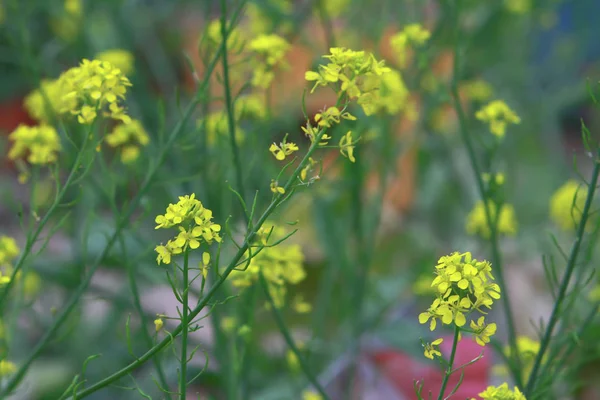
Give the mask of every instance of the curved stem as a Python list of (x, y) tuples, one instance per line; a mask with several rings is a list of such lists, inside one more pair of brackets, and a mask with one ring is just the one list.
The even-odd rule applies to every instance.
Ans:
[[(223, 40), (221, 46), (221, 52), (223, 75), (223, 81), (227, 115), (229, 136), (232, 154), (233, 163), (235, 168), (237, 184), (237, 188), (242, 198), (245, 199), (245, 194), (243, 177), (243, 173), (239, 149), (236, 140), (236, 130), (233, 105), (231, 92), (231, 88), (229, 76), (229, 67), (227, 49), (227, 40)], [(227, 32), (227, 0), (220, 0), (221, 10), (221, 32), (222, 38), (226, 38)]]
[(438, 397), (438, 400), (444, 399), (444, 395), (451, 373), (452, 375), (454, 361), (456, 353), (460, 332), (460, 328), (455, 325), (453, 341), (451, 353), (449, 361), (442, 383)]
[(290, 333), (277, 307), (276, 306), (270, 293), (266, 279), (265, 279), (261, 270), (260, 275), (260, 282), (270, 307), (272, 313), (279, 329), (287, 344), (296, 357), (302, 370), (307, 378), (323, 398), (327, 400), (330, 398), (318, 381), (315, 375), (313, 375), (307, 363), (301, 354)]
[(576, 266), (579, 253), (591, 207), (596, 187), (600, 173), (600, 148), (597, 152), (591, 179), (589, 184), (588, 191), (578, 227), (576, 232), (576, 236), (571, 248), (565, 271), (562, 278), (561, 283), (550, 317), (540, 344), (540, 348), (535, 359), (531, 374), (530, 374), (524, 394), (529, 397), (535, 387), (536, 378), (546, 351), (552, 338), (553, 331), (560, 318), (561, 307), (566, 295), (567, 290), (569, 286), (571, 278)]
[(188, 302), (189, 288), (189, 249), (186, 248), (184, 252), (183, 272), (182, 285), (183, 291), (182, 296), (181, 331), (181, 344), (180, 367), (179, 388), (180, 400), (186, 400), (187, 374), (187, 344), (189, 325), (189, 306)]
[(466, 116), (459, 97), (458, 88), (460, 57), (459, 45), (460, 43), (460, 27), (459, 23), (460, 7), (460, 0), (455, 0), (456, 8), (453, 14), (453, 19), (455, 30), (453, 72), (453, 77), (451, 85), (451, 90), (453, 99), (454, 107), (458, 116), (461, 136), (467, 150), (469, 160), (474, 173), (478, 190), (481, 198), (484, 203), (486, 222), (490, 229), (490, 236), (489, 241), (491, 245), (492, 253), (492, 266), (498, 282), (503, 292), (501, 298), (505, 315), (511, 352), (516, 362), (517, 366), (510, 362), (509, 366), (518, 386), (522, 386), (522, 379), (519, 366), (520, 362), (516, 338), (516, 329), (514, 323), (514, 318), (511, 307), (502, 265), (502, 261), (498, 243), (497, 226), (492, 215), (482, 176), (482, 170), (478, 162), (469, 130)]

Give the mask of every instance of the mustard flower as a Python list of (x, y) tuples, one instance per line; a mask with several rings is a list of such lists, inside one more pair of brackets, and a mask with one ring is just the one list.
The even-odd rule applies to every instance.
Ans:
[(99, 111), (103, 111), (108, 116), (128, 124), (132, 119), (125, 114), (124, 108), (119, 105), (120, 101), (124, 100), (127, 89), (132, 84), (122, 71), (106, 61), (84, 59), (79, 66), (67, 70), (60, 78), (63, 82), (63, 88), (64, 98), (70, 101), (65, 109), (59, 110), (59, 112), (69, 112), (77, 117), (80, 124), (91, 124), (95, 119)]
[(254, 71), (253, 77), (251, 81), (252, 85), (259, 88), (266, 89), (270, 86), (274, 78), (274, 69), (279, 66), (286, 66), (285, 60), (285, 56), (291, 46), (284, 38), (274, 34), (262, 34), (248, 43), (248, 48), (252, 53), (253, 57), (250, 61)]
[(588, 190), (584, 185), (577, 181), (571, 179), (561, 186), (550, 198), (550, 218), (559, 228), (565, 231), (573, 231), (579, 224), (587, 195)]
[(412, 286), (412, 289), (415, 294), (423, 296), (426, 295), (431, 295), (436, 293), (436, 291), (431, 285), (431, 277), (427, 274), (419, 276)]
[(296, 312), (300, 314), (304, 314), (308, 313), (312, 311), (312, 307), (310, 303), (309, 303), (304, 300), (303, 296), (299, 295), (294, 298), (293, 304), (293, 308)]
[(149, 142), (149, 137), (140, 121), (132, 119), (129, 124), (120, 124), (115, 127), (112, 132), (106, 136), (106, 141), (108, 145), (114, 148), (120, 148), (121, 151), (120, 158), (125, 165), (134, 162), (139, 156), (140, 150), (140, 146), (146, 146)]
[(76, 106), (76, 99), (64, 99), (63, 86), (65, 82), (60, 79), (48, 80), (50, 79), (42, 80), (39, 88), (33, 91), (24, 98), (24, 106), (30, 116), (39, 122), (50, 124), (54, 118), (60, 118), (59, 110), (69, 109)]
[(485, 316), (480, 316), (477, 322), (473, 321), (470, 322), (470, 327), (474, 332), (475, 339), (478, 344), (482, 346), (490, 342), (490, 337), (496, 333), (497, 327), (495, 323), (487, 324), (485, 322)]
[(0, 238), (0, 267), (9, 267), (19, 254), (20, 250), (14, 238), (7, 236), (2, 235)]
[(311, 157), (310, 156), (308, 161), (309, 161), (305, 167), (301, 170), (300, 174), (300, 178), (302, 181), (306, 181), (308, 173), (313, 170), (314, 166), (318, 163)]
[(437, 347), (443, 342), (443, 338), (439, 338), (430, 343), (426, 343), (424, 346), (424, 353), (425, 357), (433, 360), (435, 356), (440, 357), (441, 357), (441, 353)]
[(480, 399), (489, 400), (526, 400), (526, 398), (520, 390), (515, 385), (514, 390), (510, 390), (506, 382), (496, 387), (490, 386), (483, 392), (479, 393)]
[(342, 112), (339, 108), (335, 107), (330, 107), (316, 114), (314, 118), (317, 123), (318, 127), (325, 127), (330, 128), (334, 124), (340, 123), (341, 119), (352, 120), (356, 120), (356, 117), (348, 112)]
[[(483, 201), (478, 201), (466, 218), (466, 232), (471, 235), (479, 235), (486, 239), (490, 237), (491, 231), (487, 221), (485, 206)], [(513, 236), (517, 233), (518, 225), (515, 214), (514, 207), (509, 204), (503, 204), (500, 211), (497, 222), (497, 233), (506, 235)], [(490, 211), (492, 222), (496, 220), (498, 206), (492, 201), (488, 199), (488, 206)]]
[(126, 50), (122, 49), (111, 49), (103, 51), (97, 54), (95, 58), (100, 61), (107, 61), (115, 67), (121, 70), (124, 75), (130, 75), (134, 70), (134, 57), (132, 53)]
[(522, 15), (527, 13), (531, 11), (532, 4), (531, 0), (504, 0), (504, 4), (506, 9), (513, 14), (517, 14)]
[(57, 132), (52, 126), (46, 125), (41, 125), (32, 127), (21, 124), (10, 135), (8, 139), (14, 143), (7, 156), (12, 160), (15, 160), (26, 156), (27, 161), (32, 164), (41, 165), (53, 163), (57, 160), (57, 153), (61, 150), (60, 139)]
[[(229, 138), (229, 128), (227, 114), (223, 111), (217, 111), (210, 114), (203, 120), (197, 120), (197, 127), (204, 127), (206, 135), (206, 139), (207, 145), (211, 147), (214, 146), (219, 138)], [(237, 143), (242, 143), (245, 137), (245, 134), (242, 128), (236, 124), (235, 127), (235, 139)]]
[(199, 264), (199, 268), (204, 279), (207, 279), (209, 266), (210, 266), (210, 253), (206, 252), (204, 252), (202, 256), (202, 260)]
[(285, 194), (285, 190), (283, 187), (279, 186), (277, 181), (273, 179), (272, 178), (270, 185), (270, 189), (273, 193), (278, 194)]
[(352, 141), (352, 132), (348, 131), (341, 139), (339, 144), (340, 152), (343, 156), (348, 158), (351, 162), (355, 162), (356, 160), (354, 156), (354, 150), (355, 146)]
[(505, 177), (503, 173), (497, 173), (493, 175), (492, 175), (488, 173), (483, 173), (482, 176), (483, 181), (488, 184), (492, 184), (496, 186), (500, 186), (504, 185), (505, 179)]
[(489, 124), (489, 128), (492, 133), (500, 139), (504, 137), (508, 124), (518, 124), (522, 121), (515, 112), (503, 101), (499, 100), (495, 100), (482, 107), (475, 115), (478, 120)]
[(232, 333), (236, 328), (238, 324), (238, 322), (235, 317), (230, 316), (226, 316), (221, 319), (221, 329), (226, 333)]
[[(315, 141), (320, 131), (321, 130), (317, 127), (313, 127), (310, 123), (308, 121), (306, 127), (304, 126), (301, 127), (302, 130), (312, 143)], [(331, 136), (326, 133), (323, 133), (320, 140), (319, 144), (320, 146), (324, 146), (328, 144), (328, 140), (330, 140)]]
[(489, 83), (482, 79), (477, 79), (470, 81), (466, 82), (461, 85), (461, 89), (463, 89), (468, 98), (475, 101), (485, 101), (490, 99), (493, 94), (493, 89)]
[(294, 143), (290, 142), (290, 143), (286, 142), (285, 137), (284, 140), (278, 145), (274, 143), (270, 146), (269, 150), (277, 160), (281, 161), (285, 159), (289, 155), (299, 150), (298, 146)]
[(371, 86), (379, 89), (370, 91), (367, 95), (362, 96), (357, 102), (362, 105), (366, 115), (371, 115), (379, 112), (383, 112), (393, 116), (406, 108), (410, 93), (406, 87), (401, 75), (398, 71), (392, 69), (380, 76), (374, 75), (366, 76), (364, 85), (367, 87)]
[(400, 66), (403, 67), (406, 65), (408, 50), (410, 46), (417, 47), (423, 46), (429, 39), (431, 35), (429, 31), (424, 28), (419, 24), (409, 24), (400, 32), (394, 35), (390, 39), (390, 43)]
[(234, 287), (242, 288), (250, 286), (257, 281), (261, 271), (267, 282), (270, 293), (277, 308), (281, 308), (284, 304), (288, 286), (300, 284), (306, 277), (306, 272), (303, 265), (304, 261), (304, 256), (299, 245), (295, 244), (288, 244), (284, 242), (272, 245), (286, 237), (286, 229), (280, 226), (266, 223), (259, 231), (250, 252), (246, 253), (246, 257), (251, 257), (247, 268), (244, 263), (239, 269), (234, 269), (229, 276), (229, 280)]
[(342, 83), (335, 89), (339, 94), (344, 93), (352, 100), (356, 100), (366, 113), (370, 111), (375, 98), (373, 92), (379, 90), (381, 79), (366, 79), (369, 77), (375, 76), (379, 77), (385, 73), (389, 72), (390, 68), (386, 67), (384, 61), (378, 61), (373, 54), (367, 53), (363, 51), (356, 51), (340, 47), (330, 48), (330, 54), (324, 56), (329, 62), (325, 65), (319, 65), (318, 71), (307, 71), (304, 78), (308, 81), (315, 81), (311, 93), (319, 86), (328, 86), (334, 83)]
[(166, 245), (160, 245), (155, 248), (157, 255), (157, 263), (169, 264), (173, 255), (180, 254), (187, 249), (195, 249), (199, 247), (202, 242), (210, 244), (214, 241), (219, 242), (222, 240), (220, 236), (221, 226), (212, 222), (212, 211), (205, 208), (200, 201), (195, 198), (195, 194), (179, 196), (179, 202), (175, 204), (169, 204), (164, 215), (158, 215), (155, 220), (157, 224), (156, 229), (164, 229), (177, 227), (179, 231), (178, 235), (173, 239), (168, 241)]
[(302, 400), (323, 400), (323, 397), (319, 394), (313, 391), (309, 390), (305, 390), (302, 394)]
[[(214, 19), (208, 24), (206, 33), (206, 37), (208, 40), (209, 49), (213, 50), (220, 46), (222, 41), (221, 28), (221, 23), (220, 19)], [(234, 27), (229, 33), (227, 39), (227, 48), (229, 51), (238, 52), (244, 47), (243, 34), (239, 27)]]
[(264, 96), (260, 96), (256, 94), (252, 94), (248, 95), (242, 96), (236, 99), (234, 107), (235, 109), (235, 116), (236, 120), (245, 119), (251, 119), (262, 120), (267, 117), (267, 107), (264, 98)]
[[(486, 261), (479, 261), (472, 258), (471, 253), (454, 253), (440, 258), (435, 268), (437, 276), (432, 280), (431, 285), (436, 291), (436, 297), (430, 307), (424, 312), (419, 315), (419, 323), (424, 324), (430, 321), (430, 331), (435, 330), (438, 318), (444, 325), (455, 324), (458, 328), (466, 325), (466, 317), (474, 311), (484, 314), (483, 307), (490, 309), (494, 301), (500, 298), (500, 288), (493, 280), (490, 263)], [(495, 325), (490, 324), (488, 330), (483, 324), (485, 320), (479, 320), (475, 330), (476, 339), (485, 340), (484, 337), (489, 338), (494, 332)]]
[(4, 359), (0, 361), (0, 377), (4, 377), (13, 374), (17, 369), (16, 365), (14, 363)]
[(155, 331), (158, 332), (163, 329), (164, 323), (163, 319), (159, 317), (160, 318), (155, 319), (154, 322), (155, 327)]
[(252, 33), (257, 35), (275, 31), (276, 25), (279, 32), (286, 33), (293, 27), (287, 19), (283, 22), (273, 18), (263, 9), (268, 9), (283, 15), (290, 15), (293, 9), (293, 3), (289, 0), (269, 0), (261, 3), (266, 5), (263, 7), (254, 2), (248, 3), (246, 7), (246, 16), (249, 21), (249, 28)]

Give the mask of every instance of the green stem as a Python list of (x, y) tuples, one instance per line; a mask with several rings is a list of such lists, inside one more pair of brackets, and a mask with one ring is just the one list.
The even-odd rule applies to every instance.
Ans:
[(182, 285), (183, 290), (182, 294), (181, 333), (181, 346), (180, 367), (179, 388), (180, 400), (186, 400), (187, 376), (187, 344), (189, 325), (189, 297), (188, 299), (189, 291), (189, 251), (186, 247), (184, 254)]
[(575, 269), (588, 218), (600, 172), (600, 149), (597, 151), (596, 158), (591, 180), (589, 184), (588, 191), (579, 224), (576, 232), (576, 236), (571, 248), (565, 271), (562, 278), (560, 287), (552, 310), (551, 315), (540, 344), (540, 348), (535, 359), (531, 374), (529, 377), (525, 391), (525, 396), (530, 396), (535, 387), (535, 383), (538, 371), (541, 365), (542, 360), (551, 340), (554, 329), (560, 318), (561, 307), (564, 300), (570, 283), (571, 277)]
[(455, 325), (454, 335), (453, 340), (452, 348), (448, 364), (442, 383), (438, 397), (438, 400), (444, 399), (444, 395), (451, 373), (452, 375), (454, 361), (456, 353), (460, 332), (460, 328)]
[(241, 164), (240, 152), (235, 138), (236, 132), (234, 113), (229, 75), (229, 69), (227, 49), (227, 31), (226, 27), (227, 21), (227, 0), (220, 0), (221, 12), (221, 33), (223, 40), (221, 46), (221, 52), (223, 75), (223, 81), (228, 125), (228, 129), (231, 148), (233, 161), (235, 169), (237, 184), (237, 188), (243, 200), (245, 198), (245, 194), (243, 176), (243, 170)]
[(519, 368), (520, 362), (520, 358), (517, 345), (516, 332), (512, 310), (502, 267), (502, 261), (498, 243), (497, 227), (492, 216), (490, 208), (487, 200), (487, 196), (482, 176), (482, 171), (477, 159), (469, 130), (466, 116), (459, 97), (458, 88), (460, 57), (459, 45), (460, 33), (459, 17), (460, 11), (460, 0), (456, 0), (456, 11), (453, 13), (455, 30), (453, 70), (453, 77), (451, 85), (451, 90), (455, 109), (458, 115), (460, 131), (461, 136), (467, 150), (469, 160), (476, 179), (476, 183), (480, 196), (484, 203), (486, 222), (490, 229), (490, 236), (489, 241), (491, 245), (492, 253), (492, 265), (500, 287), (502, 288), (503, 294), (501, 297), (505, 315), (511, 352), (516, 362), (517, 366), (512, 363), (509, 366), (518, 386), (522, 387), (522, 379)]
[(302, 370), (307, 378), (323, 398), (328, 400), (329, 397), (314, 375), (312, 373), (309, 367), (294, 341), (283, 319), (281, 314), (275, 304), (271, 295), (270, 294), (267, 282), (261, 270), (260, 275), (260, 282), (266, 297), (275, 320), (281, 333), (290, 349), (296, 357)]
[[(212, 298), (247, 251), (257, 232), (285, 197), (285, 195), (279, 195), (271, 202), (263, 214), (247, 235), (242, 245), (233, 257), (227, 268), (223, 272), (198, 304), (189, 314), (189, 319), (192, 320), (199, 314)], [(75, 398), (81, 399), (111, 384), (121, 378), (127, 375), (145, 363), (164, 348), (172, 343), (172, 339), (179, 335), (182, 329), (182, 325), (180, 323), (171, 333), (171, 337), (167, 337), (158, 343), (135, 361), (93, 385), (76, 393)], [(301, 171), (306, 165), (309, 159), (317, 148), (326, 129), (322, 129), (316, 136), (315, 140), (284, 186), (285, 193), (288, 193), (291, 188), (296, 182)]]
[(330, 17), (325, 6), (325, 1), (331, 1), (329, 0), (317, 0), (317, 5), (319, 13), (319, 16), (323, 30), (325, 34), (327, 47), (329, 49), (335, 46), (336, 41), (334, 32)]

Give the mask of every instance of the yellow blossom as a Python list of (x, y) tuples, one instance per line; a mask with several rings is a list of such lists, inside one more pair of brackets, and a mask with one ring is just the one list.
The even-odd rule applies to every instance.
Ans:
[(348, 112), (343, 112), (336, 107), (330, 107), (316, 114), (314, 118), (320, 128), (326, 127), (329, 128), (334, 124), (340, 123), (341, 119), (352, 120), (357, 120), (354, 116)]
[(358, 101), (363, 107), (366, 115), (371, 115), (377, 112), (384, 112), (390, 115), (394, 115), (406, 108), (410, 93), (406, 87), (401, 75), (398, 71), (392, 69), (380, 75), (371, 75), (365, 78), (365, 87), (371, 86), (378, 89), (370, 91), (370, 95), (361, 97)]
[(353, 153), (355, 147), (353, 142), (352, 141), (351, 131), (348, 131), (341, 139), (339, 144), (340, 152), (343, 156), (348, 158), (351, 162), (355, 162), (356, 161)]
[(277, 181), (272, 179), (271, 181), (270, 188), (271, 191), (276, 194), (285, 194), (285, 190), (283, 187), (279, 186)]
[(461, 87), (465, 92), (469, 99), (476, 101), (485, 101), (489, 99), (493, 94), (493, 90), (490, 84), (480, 78), (475, 80), (469, 81), (462, 84)]
[(210, 253), (204, 252), (202, 256), (202, 260), (199, 264), (199, 267), (201, 271), (201, 273), (204, 279), (207, 279), (209, 266), (210, 264)]
[(15, 239), (11, 237), (2, 235), (0, 238), (0, 267), (9, 267), (19, 254), (20, 250)]
[(496, 333), (497, 327), (495, 323), (485, 324), (485, 316), (480, 316), (476, 323), (474, 320), (470, 322), (470, 328), (474, 331), (474, 335), (477, 343), (482, 346), (490, 342), (490, 337)]
[(10, 375), (16, 372), (17, 368), (15, 364), (7, 360), (3, 359), (4, 360), (0, 360), (0, 377), (4, 377), (8, 375)]
[(129, 124), (120, 124), (115, 127), (112, 132), (106, 136), (106, 141), (109, 146), (121, 149), (121, 161), (125, 164), (131, 163), (138, 158), (140, 151), (140, 146), (146, 146), (149, 142), (149, 137), (140, 121), (132, 119)]
[[(527, 381), (531, 373), (538, 353), (540, 348), (540, 342), (532, 339), (526, 336), (518, 336), (516, 341), (518, 354), (524, 380)], [(508, 376), (509, 374), (508, 368), (503, 365), (494, 367), (494, 371), (500, 375), (504, 376)], [(505, 346), (503, 351), (507, 358), (510, 358), (512, 353), (510, 346)], [(543, 356), (543, 362), (546, 360), (547, 356)]]
[(314, 167), (317, 163), (312, 157), (309, 157), (308, 163), (306, 165), (301, 171), (300, 174), (300, 178), (302, 181), (306, 181), (308, 174)]
[(26, 157), (27, 161), (32, 164), (40, 165), (54, 163), (57, 159), (57, 153), (61, 150), (60, 139), (57, 132), (52, 126), (46, 125), (41, 125), (32, 127), (21, 124), (10, 135), (8, 139), (14, 143), (7, 156), (12, 160)]
[(133, 72), (134, 68), (134, 57), (132, 53), (126, 50), (122, 49), (110, 49), (104, 51), (97, 54), (96, 55), (95, 59), (108, 62), (117, 68), (121, 70), (124, 75), (129, 75)]
[(409, 46), (418, 47), (423, 46), (429, 39), (431, 35), (429, 31), (424, 28), (419, 24), (409, 24), (402, 31), (394, 35), (390, 39), (390, 43), (394, 51), (399, 64), (402, 68), (406, 65), (407, 59), (407, 53), (409, 49)]
[(50, 26), (56, 36), (68, 42), (74, 41), (78, 36), (82, 24), (83, 8), (82, 0), (64, 0), (63, 7), (63, 12), (60, 17), (51, 19)]
[(221, 319), (221, 328), (224, 332), (229, 334), (233, 332), (237, 326), (239, 324), (238, 323), (235, 317), (231, 316), (226, 316)]
[(278, 145), (274, 143), (270, 146), (269, 150), (277, 160), (281, 161), (285, 159), (285, 157), (299, 150), (298, 146), (294, 143), (290, 142), (290, 143), (286, 142), (285, 137), (284, 140)]
[(164, 324), (164, 323), (163, 319), (159, 317), (160, 318), (155, 319), (154, 322), (155, 327), (155, 331), (158, 332), (163, 328)]
[(300, 314), (304, 314), (308, 313), (312, 311), (312, 307), (310, 303), (306, 302), (303, 297), (303, 296), (299, 295), (297, 296), (296, 296), (293, 303), (293, 307), (296, 312)]
[(441, 357), (441, 353), (437, 347), (443, 342), (443, 338), (439, 338), (430, 343), (425, 344), (424, 347), (424, 353), (425, 357), (426, 357), (433, 360), (435, 356)]
[[(488, 205), (492, 222), (496, 221), (497, 218), (497, 233), (507, 235), (514, 236), (517, 232), (518, 226), (513, 206), (509, 204), (503, 204), (501, 208), (500, 215), (497, 217), (497, 206), (493, 201), (489, 200)], [(485, 206), (483, 201), (478, 201), (466, 218), (466, 230), (469, 235), (479, 235), (484, 238), (489, 238), (491, 233), (486, 214)]]
[(522, 121), (515, 112), (503, 101), (499, 100), (495, 100), (482, 107), (475, 115), (478, 120), (489, 124), (489, 128), (492, 133), (500, 139), (504, 137), (508, 124), (518, 124)]
[(484, 392), (478, 393), (482, 400), (526, 400), (526, 398), (515, 385), (514, 390), (510, 390), (506, 382), (497, 387), (489, 386)]
[[(251, 32), (256, 35), (273, 32), (277, 25), (278, 31), (286, 34), (292, 28), (292, 24), (286, 19), (282, 22), (268, 14), (271, 12), (275, 12), (282, 15), (290, 15), (293, 9), (293, 3), (289, 0), (267, 0), (260, 3), (264, 5), (263, 7), (255, 2), (251, 2), (247, 4), (245, 14), (249, 21), (249, 27)], [(269, 12), (266, 12), (267, 8)]]
[(286, 66), (284, 58), (290, 47), (290, 45), (284, 38), (274, 34), (263, 34), (249, 42), (248, 48), (252, 53), (253, 56), (250, 62), (253, 68), (254, 74), (251, 82), (253, 86), (266, 89), (270, 86), (274, 77), (274, 69), (278, 66)]
[(573, 231), (579, 224), (587, 195), (588, 189), (582, 184), (575, 180), (569, 180), (559, 188), (550, 198), (550, 217), (555, 224), (564, 231)]

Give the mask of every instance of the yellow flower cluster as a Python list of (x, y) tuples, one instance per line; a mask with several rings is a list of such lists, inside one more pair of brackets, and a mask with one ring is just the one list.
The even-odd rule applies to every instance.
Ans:
[[(499, 215), (497, 215), (498, 205), (491, 200), (488, 200), (488, 206), (492, 221), (497, 221), (497, 232), (501, 234), (513, 236), (517, 233), (518, 225), (515, 214), (514, 206), (507, 204), (502, 204)], [(466, 221), (466, 230), (469, 235), (479, 235), (484, 238), (489, 239), (491, 232), (486, 216), (485, 203), (481, 200), (476, 203), (474, 207), (468, 215)]]
[(367, 115), (374, 114), (378, 112), (383, 112), (393, 116), (406, 108), (409, 98), (409, 92), (399, 71), (391, 69), (380, 76), (376, 76), (372, 75), (365, 78), (365, 86), (379, 86), (379, 90), (373, 91), (373, 98), (366, 102), (368, 108)]
[[(215, 19), (210, 22), (207, 27), (206, 36), (208, 43), (209, 49), (213, 51), (219, 46), (221, 45), (222, 38), (221, 29), (221, 23), (220, 19)], [(238, 52), (244, 47), (243, 37), (243, 33), (238, 27), (234, 27), (229, 33), (227, 39), (227, 51)]]
[(80, 124), (91, 124), (95, 119), (99, 111), (104, 111), (107, 116), (128, 123), (132, 120), (126, 115), (124, 109), (119, 104), (125, 97), (126, 92), (131, 83), (121, 70), (107, 61), (91, 60), (84, 59), (79, 66), (68, 70), (55, 80), (44, 80), (39, 88), (28, 95), (25, 100), (25, 106), (30, 114), (40, 122), (52, 122), (53, 116), (68, 114), (76, 115)]
[(291, 46), (285, 39), (280, 36), (273, 34), (262, 34), (249, 42), (248, 48), (252, 54), (251, 65), (253, 69), (253, 75), (251, 84), (255, 87), (266, 89), (271, 85), (275, 75), (274, 69), (279, 66), (286, 66), (285, 60), (285, 56)]
[(442, 355), (438, 347), (443, 341), (443, 338), (439, 338), (430, 343), (426, 343), (424, 346), (424, 353), (425, 357), (433, 360), (435, 356), (440, 357)]
[(271, 144), (269, 150), (277, 160), (281, 161), (285, 159), (289, 155), (299, 150), (298, 146), (292, 142), (287, 143), (285, 138), (278, 146), (276, 143)]
[(561, 186), (550, 198), (550, 216), (553, 222), (560, 228), (565, 231), (571, 231), (575, 229), (580, 222), (582, 213), (587, 195), (588, 189), (578, 181), (571, 179)]
[(221, 230), (221, 226), (212, 222), (212, 211), (203, 207), (202, 203), (192, 194), (191, 195), (179, 196), (179, 201), (175, 204), (169, 204), (164, 215), (158, 215), (155, 220), (157, 224), (156, 229), (166, 229), (174, 227), (178, 228), (179, 234), (171, 240), (168, 241), (166, 245), (160, 245), (155, 248), (157, 255), (157, 263), (170, 264), (172, 256), (181, 254), (188, 249), (197, 249), (203, 241), (210, 245), (213, 241), (220, 242), (221, 238), (219, 234)]
[(505, 136), (506, 129), (509, 124), (518, 124), (522, 121), (518, 116), (504, 101), (498, 100), (494, 100), (483, 107), (475, 114), (476, 118), (484, 123), (488, 123), (491, 133), (501, 139)]
[[(473, 259), (470, 252), (462, 253), (456, 252), (440, 258), (436, 267), (436, 276), (430, 285), (436, 289), (436, 298), (426, 312), (419, 314), (419, 323), (424, 324), (430, 321), (430, 330), (435, 330), (438, 318), (446, 325), (454, 324), (460, 328), (466, 324), (467, 316), (475, 311), (486, 314), (481, 307), (490, 309), (494, 301), (500, 298), (500, 287), (495, 283), (491, 271), (491, 264), (486, 261), (480, 261)], [(470, 328), (478, 344), (483, 346), (496, 331), (496, 323), (486, 324), (484, 317), (480, 316), (477, 321), (471, 321)]]
[[(532, 339), (526, 336), (518, 336), (516, 341), (518, 354), (523, 377), (524, 380), (527, 381), (533, 369), (535, 360), (540, 348), (540, 342)], [(510, 371), (503, 365), (494, 367), (494, 371), (500, 375), (508, 376)], [(510, 346), (505, 346), (503, 351), (507, 358), (511, 358), (511, 350)], [(546, 357), (543, 357), (544, 360)]]
[(71, 42), (77, 38), (82, 21), (83, 13), (83, 7), (82, 0), (64, 0), (63, 9), (63, 13), (61, 16), (50, 21), (50, 26), (56, 36), (66, 41)]
[(303, 265), (304, 256), (299, 245), (279, 243), (286, 235), (285, 229), (281, 226), (266, 224), (257, 232), (257, 240), (250, 250), (246, 255), (250, 260), (248, 265), (244, 264), (239, 270), (233, 270), (229, 278), (233, 286), (240, 288), (248, 287), (258, 280), (261, 271), (268, 284), (270, 293), (277, 308), (281, 308), (285, 303), (286, 294), (288, 285), (296, 285), (305, 279), (306, 273)]
[(406, 66), (407, 60), (407, 53), (409, 49), (409, 46), (418, 47), (423, 46), (429, 39), (431, 35), (429, 31), (424, 28), (419, 24), (409, 24), (400, 32), (394, 35), (390, 39), (390, 43), (395, 54), (398, 62), (401, 67)]
[(10, 135), (8, 139), (14, 143), (8, 154), (9, 159), (14, 160), (21, 158), (27, 157), (27, 161), (32, 164), (41, 165), (52, 163), (57, 160), (57, 154), (61, 149), (60, 139), (55, 129), (49, 125), (28, 126), (21, 124)]
[(483, 392), (479, 393), (480, 398), (484, 400), (526, 400), (526, 398), (522, 392), (515, 385), (514, 390), (510, 390), (506, 382), (498, 386), (490, 386)]
[(381, 83), (381, 76), (386, 73), (390, 72), (390, 68), (386, 67), (384, 61), (379, 61), (375, 59), (374, 55), (363, 51), (356, 51), (344, 48), (330, 48), (330, 55), (322, 56), (330, 61), (325, 65), (319, 65), (318, 71), (307, 71), (304, 78), (308, 81), (315, 81), (311, 93), (319, 86), (326, 86), (341, 83), (338, 93), (344, 93), (352, 100), (356, 100), (358, 104), (362, 107), (366, 115), (371, 115), (375, 107), (373, 105), (378, 99), (376, 92), (380, 89)]
[(120, 101), (124, 99), (127, 89), (132, 84), (122, 71), (106, 61), (84, 59), (79, 66), (67, 70), (60, 78), (64, 83), (63, 92), (66, 99), (73, 101), (72, 106), (67, 109), (58, 110), (62, 113), (67, 112), (77, 116), (79, 122), (83, 124), (91, 124), (96, 118), (98, 111), (106, 111), (106, 115), (128, 124), (132, 119), (125, 114), (124, 108), (119, 105)]
[(126, 50), (122, 49), (110, 49), (104, 51), (97, 54), (96, 55), (95, 59), (101, 61), (107, 61), (115, 67), (121, 70), (124, 75), (130, 75), (134, 70), (134, 57), (132, 53)]
[(0, 236), (0, 285), (8, 283), (11, 277), (3, 275), (4, 270), (8, 275), (12, 269), (12, 263), (16, 258), (19, 254), (20, 250), (16, 242), (12, 237), (4, 236)]
[(140, 121), (136, 120), (131, 120), (131, 122), (127, 124), (120, 124), (115, 127), (112, 132), (106, 135), (106, 141), (112, 148), (120, 147), (120, 159), (125, 165), (133, 162), (139, 157), (140, 151), (140, 146), (146, 146), (149, 141), (149, 137)]
[(286, 18), (284, 22), (271, 17), (265, 10), (270, 10), (282, 15), (290, 15), (293, 9), (293, 3), (289, 0), (269, 0), (260, 3), (265, 6), (262, 7), (254, 1), (247, 4), (245, 14), (249, 22), (250, 32), (255, 35), (258, 35), (274, 31), (278, 22), (279, 24), (277, 27), (279, 32), (287, 33), (292, 26)]
[(461, 85), (461, 89), (465, 91), (464, 92), (468, 98), (474, 101), (485, 101), (489, 99), (493, 94), (493, 89), (489, 83), (481, 79), (475, 79), (477, 80), (468, 81)]

